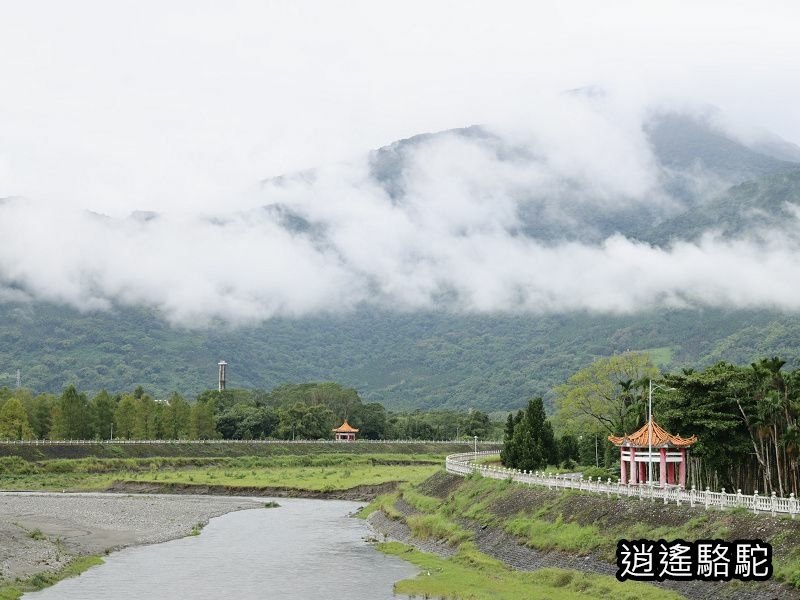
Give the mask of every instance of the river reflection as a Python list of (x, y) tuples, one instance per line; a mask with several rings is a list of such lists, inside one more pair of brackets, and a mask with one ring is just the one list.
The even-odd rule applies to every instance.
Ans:
[(129, 548), (106, 557), (106, 564), (89, 570), (79, 577), (65, 580), (46, 590), (24, 595), (25, 600), (86, 600), (111, 598), (115, 600), (168, 599), (217, 600), (223, 598), (242, 600), (294, 599), (301, 600), (320, 600), (338, 598), (353, 600), (387, 600), (393, 598), (392, 585), (397, 580), (413, 576), (418, 570), (402, 560), (384, 555), (362, 540), (370, 531), (365, 522), (346, 516), (360, 506), (352, 502), (294, 499), (280, 499), (280, 508), (250, 510), (232, 513), (211, 520), (200, 535), (155, 545)]

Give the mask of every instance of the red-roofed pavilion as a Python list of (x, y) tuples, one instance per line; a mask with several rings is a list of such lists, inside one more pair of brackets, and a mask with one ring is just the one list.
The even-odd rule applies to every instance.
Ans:
[[(659, 462), (659, 483), (661, 487), (677, 484), (685, 488), (688, 459), (688, 448), (697, 442), (697, 437), (684, 438), (668, 433), (651, 419), (643, 427), (631, 434), (620, 437), (608, 436), (609, 440), (620, 448), (620, 481), (634, 484), (647, 482), (647, 464)], [(678, 473), (676, 478), (676, 464)]]
[(350, 426), (346, 419), (343, 424), (339, 427), (332, 430), (335, 434), (335, 441), (349, 441), (351, 442), (356, 440), (356, 434), (359, 430)]

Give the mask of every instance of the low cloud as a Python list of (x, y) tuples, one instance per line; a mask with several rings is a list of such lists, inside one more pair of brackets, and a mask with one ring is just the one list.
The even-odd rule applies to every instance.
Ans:
[[(214, 318), (242, 325), (280, 316), (292, 317), (349, 311), (363, 305), (401, 311), (436, 310), (470, 313), (520, 312), (536, 314), (571, 311), (628, 313), (661, 307), (724, 307), (800, 310), (800, 273), (797, 211), (783, 232), (751, 232), (732, 240), (709, 231), (697, 241), (677, 241), (663, 248), (613, 233), (592, 240), (587, 231), (596, 216), (617, 210), (665, 214), (681, 206), (663, 187), (667, 172), (659, 167), (641, 127), (642, 112), (632, 116), (609, 105), (569, 97), (539, 113), (536, 128), (497, 126), (429, 137), (393, 147), (388, 170), (375, 174), (376, 155), (292, 177), (268, 181), (249, 207), (221, 213), (136, 213), (120, 219), (15, 197), (0, 204), (0, 302), (42, 300), (67, 304), (84, 311), (107, 310), (116, 305), (142, 305), (158, 309), (171, 323), (201, 327)], [(692, 172), (701, 189), (704, 175)], [(551, 234), (537, 235), (537, 227), (546, 227)], [(552, 230), (573, 233), (554, 237)]]

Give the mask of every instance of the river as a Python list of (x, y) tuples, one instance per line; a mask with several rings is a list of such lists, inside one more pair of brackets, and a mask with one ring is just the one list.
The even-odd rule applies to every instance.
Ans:
[(395, 581), (414, 576), (418, 569), (395, 557), (386, 556), (364, 541), (371, 531), (365, 521), (348, 517), (360, 504), (343, 501), (292, 499), (279, 499), (281, 507), (240, 511), (212, 519), (199, 536), (192, 536), (156, 545), (128, 548), (105, 557), (105, 564), (39, 592), (25, 594), (24, 600), (86, 600), (101, 599), (128, 600), (155, 599), (218, 600), (222, 598), (240, 600), (270, 600), (274, 599), (317, 600), (344, 598), (351, 600), (387, 600), (393, 598), (392, 587)]

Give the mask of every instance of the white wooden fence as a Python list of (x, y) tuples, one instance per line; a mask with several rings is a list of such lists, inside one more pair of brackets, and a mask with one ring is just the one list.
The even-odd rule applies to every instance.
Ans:
[(599, 476), (595, 479), (554, 474), (543, 471), (523, 471), (500, 466), (475, 463), (478, 458), (488, 456), (500, 456), (498, 451), (481, 451), (449, 455), (446, 459), (446, 470), (451, 473), (463, 476), (476, 473), (486, 477), (517, 482), (522, 484), (544, 486), (550, 489), (574, 489), (620, 497), (625, 496), (651, 500), (662, 499), (664, 504), (672, 502), (678, 505), (703, 506), (708, 509), (744, 508), (754, 513), (767, 512), (774, 516), (778, 514), (789, 514), (793, 519), (800, 510), (800, 503), (793, 493), (787, 498), (778, 498), (774, 492), (769, 496), (762, 496), (756, 491), (751, 495), (742, 494), (740, 489), (735, 493), (726, 492), (724, 488), (719, 492), (712, 492), (708, 487), (704, 490), (697, 490), (693, 487), (688, 490), (674, 485), (663, 487), (656, 485), (622, 483), (619, 479), (615, 484), (609, 477), (605, 482)]

